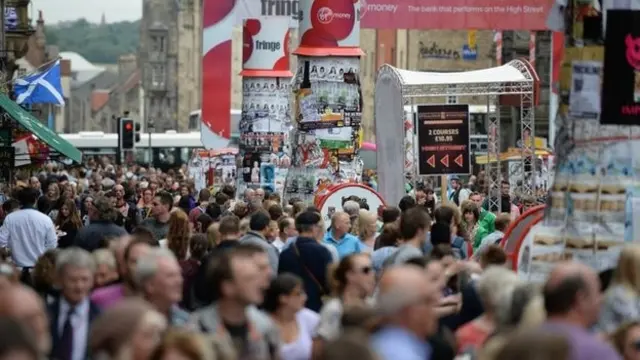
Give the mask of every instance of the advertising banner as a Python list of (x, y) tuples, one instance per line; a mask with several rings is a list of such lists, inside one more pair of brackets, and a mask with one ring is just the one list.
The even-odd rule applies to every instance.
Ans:
[(609, 10), (607, 15), (608, 19), (606, 31), (604, 65), (604, 73), (602, 83), (602, 111), (601, 124), (638, 125), (640, 118), (640, 28), (640, 11), (620, 10)]
[[(420, 0), (360, 0), (359, 18), (361, 22), (361, 28), (387, 29), (436, 29), (465, 30), (469, 29), (488, 30), (546, 30), (546, 18), (554, 0), (432, 0), (428, 2)], [(298, 0), (238, 0), (237, 19), (253, 18), (261, 16), (285, 16), (291, 19), (290, 23), (293, 28), (298, 20), (303, 19), (305, 11)], [(318, 9), (324, 8), (331, 9), (330, 13), (325, 10), (321, 11), (316, 21), (323, 22), (330, 18), (338, 21), (330, 27), (336, 31), (342, 31), (342, 24), (357, 20), (354, 15), (348, 18), (347, 14), (353, 14), (350, 9), (341, 12), (330, 8), (334, 0), (315, 0), (314, 5)], [(338, 6), (350, 6), (351, 1), (340, 1)]]
[(470, 174), (469, 129), (469, 104), (453, 105), (418, 105), (417, 118), (419, 175)]

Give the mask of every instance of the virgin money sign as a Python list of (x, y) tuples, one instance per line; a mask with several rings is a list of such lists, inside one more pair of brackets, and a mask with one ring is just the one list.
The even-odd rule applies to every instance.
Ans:
[(362, 0), (361, 5), (361, 28), (408, 29), (457, 29), (518, 30), (546, 30), (546, 17), (554, 0), (432, 0), (428, 1), (418, 0)]
[(321, 48), (353, 47), (358, 48), (360, 39), (360, 24), (359, 20), (360, 0), (300, 0), (300, 9), (302, 13), (302, 17), (300, 21), (300, 47)]
[[(394, 0), (360, 0), (360, 19), (362, 28), (387, 29), (436, 29), (465, 30), (469, 29), (506, 30), (546, 30), (545, 20), (554, 0)], [(241, 18), (254, 18), (260, 16), (289, 16), (292, 20), (292, 26), (305, 16), (303, 7), (298, 0), (237, 0), (240, 4), (237, 15)], [(321, 13), (326, 19), (327, 23), (342, 16), (341, 20), (347, 20), (348, 12), (337, 13), (332, 9), (328, 9), (334, 11)]]

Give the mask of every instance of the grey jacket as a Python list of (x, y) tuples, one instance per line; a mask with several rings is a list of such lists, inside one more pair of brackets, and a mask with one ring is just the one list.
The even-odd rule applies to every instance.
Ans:
[(229, 345), (233, 343), (231, 336), (222, 328), (217, 306), (212, 304), (193, 313), (190, 318), (189, 323), (189, 327), (194, 330), (211, 335), (218, 339), (217, 347), (224, 353), (231, 355), (229, 351), (235, 352), (233, 358), (256, 359), (265, 360), (277, 358), (279, 352), (280, 342), (279, 330), (268, 315), (258, 309), (254, 306), (247, 307), (246, 312), (249, 323), (251, 329), (248, 334), (249, 338), (245, 343), (247, 347), (241, 350), (241, 354), (236, 353), (238, 349), (229, 349)]
[(276, 247), (271, 244), (265, 239), (263, 235), (257, 232), (253, 231), (249, 231), (240, 239), (240, 243), (250, 244), (254, 244), (260, 246), (267, 252), (269, 259), (270, 264), (272, 268), (274, 276), (277, 274), (278, 270), (279, 253)]

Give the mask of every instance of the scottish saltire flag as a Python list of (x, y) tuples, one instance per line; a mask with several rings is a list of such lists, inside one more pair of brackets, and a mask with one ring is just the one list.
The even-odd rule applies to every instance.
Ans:
[(65, 105), (61, 83), (60, 59), (58, 59), (40, 68), (35, 72), (24, 76), (15, 80), (13, 90), (16, 97), (16, 103), (21, 105), (34, 104), (48, 104)]

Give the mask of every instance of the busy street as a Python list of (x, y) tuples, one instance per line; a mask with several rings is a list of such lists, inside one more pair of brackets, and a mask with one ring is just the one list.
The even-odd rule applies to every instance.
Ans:
[(640, 360), (640, 244), (640, 161), (640, 12), (634, 2), (591, 0), (393, 0), (183, 0), (172, 2), (156, 0), (0, 0), (3, 11), (0, 49), (0, 360)]

